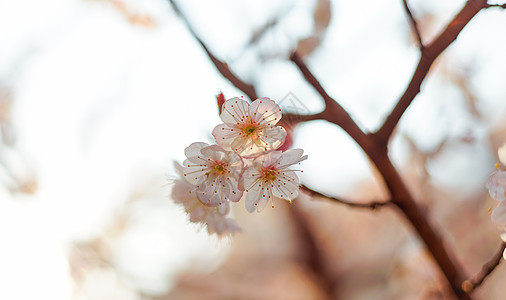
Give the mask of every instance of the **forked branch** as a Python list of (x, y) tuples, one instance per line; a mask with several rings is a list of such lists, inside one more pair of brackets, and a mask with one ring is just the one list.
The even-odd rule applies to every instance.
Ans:
[(392, 133), (404, 113), (421, 89), (421, 85), (428, 73), (433, 63), (446, 48), (455, 41), (462, 30), (481, 9), (489, 7), (486, 0), (469, 0), (462, 9), (439, 35), (427, 46), (423, 50), (417, 67), (408, 86), (396, 105), (379, 130), (375, 134), (378, 140), (386, 145)]

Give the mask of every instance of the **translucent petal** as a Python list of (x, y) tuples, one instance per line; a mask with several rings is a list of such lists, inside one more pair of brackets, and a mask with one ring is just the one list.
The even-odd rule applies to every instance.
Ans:
[(221, 146), (225, 149), (227, 150), (231, 150), (231, 145), (235, 139), (236, 139), (242, 136), (240, 129), (232, 126), (230, 126), (227, 124), (222, 124), (218, 125), (213, 129), (212, 134), (215, 139), (216, 143)]
[(244, 189), (248, 189), (254, 185), (259, 179), (260, 177), (260, 173), (255, 165), (250, 167), (246, 168), (243, 174), (242, 178)]
[(197, 190), (198, 191), (197, 195), (201, 202), (207, 205), (216, 206), (221, 205), (228, 201), (232, 201), (235, 202), (239, 201), (242, 196), (243, 192), (238, 189), (238, 183), (236, 179), (232, 177), (225, 175), (221, 175), (217, 176), (213, 173), (208, 176), (205, 182), (200, 185)]
[(190, 220), (192, 222), (199, 222), (204, 220), (205, 214), (205, 208), (202, 206), (197, 206), (189, 212)]
[(242, 155), (249, 156), (247, 155), (255, 154), (260, 152), (265, 151), (265, 147), (256, 145), (254, 141), (251, 137), (245, 136), (240, 136), (233, 141), (231, 145), (231, 149), (236, 152)]
[(189, 157), (201, 155), (200, 150), (205, 147), (209, 146), (209, 144), (201, 142), (197, 142), (193, 143), (186, 148), (184, 153), (186, 157)]
[(494, 223), (498, 226), (502, 228), (506, 227), (506, 201), (502, 201), (493, 211), (491, 215), (491, 218)]
[(217, 214), (209, 214), (206, 219), (208, 233), (211, 234), (215, 233), (221, 235), (228, 233), (234, 233), (242, 230), (241, 229), (235, 220), (221, 216)]
[(194, 163), (188, 159), (186, 159), (183, 163), (183, 178), (189, 182), (190, 183), (196, 185), (202, 183), (205, 179), (205, 174), (210, 171), (210, 168), (206, 166), (201, 166)]
[(249, 112), (250, 117), (259, 124), (270, 126), (271, 125), (273, 126), (277, 124), (281, 118), (282, 115), (280, 107), (272, 100), (268, 98), (264, 97), (265, 98), (260, 98), (252, 102)]
[(273, 183), (272, 191), (274, 196), (283, 199), (288, 200), (292, 200), (298, 196), (299, 186), (299, 181), (298, 177), (294, 171), (283, 171), (278, 175), (276, 179)]
[(249, 116), (248, 112), (251, 105), (246, 101), (242, 99), (236, 97), (228, 100), (224, 103), (222, 108), (222, 112), (220, 116), (224, 123), (232, 124), (236, 124), (241, 123)]
[(283, 154), (281, 151), (270, 151), (265, 153), (265, 155), (259, 156), (255, 161), (265, 167), (267, 167), (275, 165), (279, 165), (278, 163), (281, 161)]
[(230, 201), (234, 202), (238, 202), (241, 198), (243, 194), (243, 191), (238, 188), (238, 182), (235, 178), (231, 177), (230, 176), (227, 180), (227, 187), (225, 191), (226, 194), (227, 192), (227, 199)]
[(271, 189), (267, 190), (264, 186), (263, 182), (260, 181), (252, 187), (246, 192), (245, 201), (246, 210), (251, 213), (255, 211), (255, 210), (260, 211), (264, 208), (268, 201), (272, 199)]
[(201, 151), (202, 155), (206, 157), (211, 159), (216, 162), (224, 162), (228, 161), (228, 159), (226, 151), (221, 147), (217, 145), (212, 145), (201, 149)]
[(220, 205), (217, 207), (219, 214), (224, 215), (228, 214), (228, 213), (230, 210), (230, 206), (228, 201), (226, 202), (221, 205)]
[(284, 142), (287, 134), (285, 129), (283, 127), (279, 126), (273, 126), (275, 127), (270, 127), (263, 129), (261, 135), (259, 135), (259, 137), (266, 146), (263, 146), (269, 150), (274, 150), (280, 147)]
[(298, 163), (306, 159), (307, 159), (307, 155), (302, 156), (303, 154), (303, 150), (301, 149), (291, 149), (284, 152), (283, 151), (283, 156), (280, 162), (280, 168), (287, 167), (294, 164)]
[(500, 170), (495, 170), (489, 177), (489, 178), (485, 186), (488, 190), (491, 197), (494, 199), (498, 201), (502, 201), (506, 200), (506, 171)]

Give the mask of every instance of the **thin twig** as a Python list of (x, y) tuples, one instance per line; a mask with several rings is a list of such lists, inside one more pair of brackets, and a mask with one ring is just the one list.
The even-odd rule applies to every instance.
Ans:
[(424, 47), (424, 46), (419, 29), (416, 20), (412, 14), (412, 13), (408, 5), (407, 0), (403, 0), (403, 2), (404, 8), (409, 18), (412, 29), (414, 32), (417, 38), (419, 45), (420, 50), (423, 51)]
[(205, 44), (198, 36), (195, 32), (189, 21), (177, 5), (174, 0), (169, 0), (174, 10), (180, 17), (183, 21), (187, 27), (190, 33), (198, 42), (202, 47), (215, 66), (224, 78), (228, 79), (235, 87), (242, 91), (252, 100), (258, 99), (254, 86), (251, 85), (245, 82), (238, 77), (229, 69), (228, 65), (217, 58), (209, 49)]
[(322, 97), (324, 101), (326, 107), (328, 107), (334, 104), (335, 103), (337, 103), (333, 98), (329, 96), (325, 90), (321, 85), (317, 79), (312, 74), (309, 70), (307, 66), (302, 59), (297, 53), (298, 52), (293, 52), (290, 56), (290, 60), (296, 64), (305, 78), (317, 91)]
[(428, 73), (433, 63), (446, 48), (455, 41), (458, 36), (463, 29), (480, 10), (488, 7), (487, 0), (469, 0), (462, 9), (447, 26), (444, 31), (439, 34), (434, 41), (424, 48), (417, 67), (410, 82), (407, 87), (404, 93), (398, 101), (396, 105), (381, 127), (375, 134), (378, 140), (386, 144), (396, 126), (406, 110), (420, 91), (421, 85)]
[(474, 290), (481, 285), (484, 281), (494, 270), (500, 263), (503, 259), (503, 253), (506, 247), (506, 242), (503, 242), (497, 251), (491, 259), (483, 265), (479, 273), (475, 275), (473, 279), (467, 280), (462, 283), (462, 289), (468, 293)]
[(301, 57), (294, 51), (290, 56), (290, 60), (295, 63), (306, 80), (311, 86), (313, 86), (323, 99), (325, 104), (325, 109), (320, 113), (314, 115), (306, 116), (309, 120), (323, 119), (337, 125), (342, 128), (360, 144), (370, 144), (371, 139), (366, 136), (354, 121), (346, 110), (334, 99), (327, 93), (318, 80), (309, 69)]
[(484, 8), (489, 8), (494, 7), (506, 9), (506, 3), (504, 4), (486, 4), (488, 5)]
[(304, 185), (301, 185), (300, 187), (302, 191), (311, 196), (316, 196), (324, 198), (330, 201), (335, 202), (346, 205), (347, 206), (355, 208), (363, 208), (375, 210), (375, 209), (391, 204), (391, 202), (389, 201), (373, 201), (365, 203), (357, 203), (326, 195), (320, 192), (314, 190)]

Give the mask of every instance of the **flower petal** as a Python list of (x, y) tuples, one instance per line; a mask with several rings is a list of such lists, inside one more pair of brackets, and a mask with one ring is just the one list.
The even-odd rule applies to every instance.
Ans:
[(249, 107), (250, 109), (250, 104), (246, 101), (242, 99), (236, 97), (228, 100), (223, 104), (222, 108), (222, 112), (220, 116), (224, 123), (233, 124), (238, 124), (245, 120), (248, 115)]
[(301, 149), (291, 149), (284, 152), (283, 151), (283, 156), (279, 164), (279, 168), (283, 168), (300, 162), (307, 159), (307, 155), (302, 156), (303, 154), (303, 150)]
[(184, 154), (185, 152), (186, 157), (189, 157), (201, 155), (200, 150), (205, 147), (209, 146), (209, 144), (201, 142), (197, 142), (193, 143), (186, 148), (185, 149)]
[(506, 201), (502, 201), (493, 211), (491, 215), (491, 218), (493, 222), (494, 223), (499, 227), (503, 229), (504, 228), (506, 227)]
[(231, 150), (232, 149), (231, 145), (234, 141), (236, 139), (241, 137), (241, 132), (239, 128), (234, 127), (227, 124), (221, 124), (219, 125), (218, 125), (213, 129), (212, 134), (215, 139), (216, 143), (221, 146), (225, 149), (227, 150)]
[[(190, 183), (195, 185), (200, 183), (205, 180), (205, 174), (211, 169), (206, 166), (202, 166), (198, 164), (196, 164), (189, 159), (186, 159), (183, 163), (183, 177)], [(196, 159), (196, 157), (193, 157), (193, 159)]]
[(250, 189), (256, 183), (257, 183), (260, 178), (260, 174), (261, 175), (256, 166), (251, 166), (246, 168), (243, 174), (241, 179), (243, 183), (242, 182), (242, 186), (246, 189)]
[(281, 160), (283, 155), (284, 154), (280, 151), (269, 151), (264, 154), (255, 159), (255, 161), (265, 167), (269, 167), (275, 165), (277, 166)]
[(497, 169), (490, 175), (488, 180), (485, 186), (488, 190), (491, 197), (496, 200), (498, 201), (502, 201), (506, 200), (506, 171), (501, 170)]
[(281, 118), (282, 115), (280, 107), (272, 100), (268, 98), (264, 97), (253, 101), (249, 110), (249, 116), (255, 121), (259, 124), (273, 126), (277, 124)]
[(262, 133), (259, 138), (262, 140), (263, 144), (268, 146), (263, 146), (269, 150), (274, 150), (280, 147), (285, 141), (285, 139), (287, 135), (286, 131), (283, 127), (279, 126), (272, 126), (274, 127), (270, 127), (263, 129)]
[(232, 201), (235, 202), (239, 201), (242, 196), (243, 192), (238, 189), (238, 183), (236, 179), (232, 177), (225, 175), (218, 175), (211, 173), (208, 178), (205, 182), (201, 183), (197, 189), (197, 195), (203, 204), (213, 206), (217, 206), (222, 205), (228, 201)]
[(245, 202), (246, 210), (251, 213), (255, 211), (255, 210), (259, 212), (264, 208), (268, 201), (272, 199), (271, 190), (267, 190), (263, 182), (259, 180), (259, 182), (246, 191)]
[(273, 183), (273, 187), (272, 194), (278, 198), (284, 199), (289, 201), (294, 199), (298, 196), (299, 190), (299, 181), (298, 177), (294, 171), (287, 170), (289, 171), (283, 171), (278, 175), (276, 179)]

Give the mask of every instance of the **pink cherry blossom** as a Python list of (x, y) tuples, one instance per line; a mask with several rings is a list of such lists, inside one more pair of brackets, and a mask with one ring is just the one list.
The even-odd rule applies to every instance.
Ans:
[(209, 145), (205, 143), (194, 143), (185, 149), (185, 154), (187, 158), (183, 163), (183, 176), (190, 184), (195, 185), (195, 191), (197, 196), (203, 204), (210, 206), (221, 206), (226, 205), (229, 200), (235, 202), (239, 201), (243, 193), (238, 188), (238, 184), (243, 165), (242, 158), (232, 151), (227, 151), (217, 145)]
[(486, 188), (487, 188), (491, 197), (496, 200), (501, 202), (502, 201), (506, 200), (506, 171), (504, 170), (496, 169), (490, 176), (486, 184)]
[(223, 105), (220, 117), (224, 123), (215, 127), (212, 133), (217, 143), (227, 150), (232, 150), (244, 156), (256, 154), (263, 151), (274, 150), (280, 147), (283, 143), (286, 136), (286, 132), (284, 128), (276, 125), (282, 116), (280, 107), (275, 102), (268, 98), (260, 98), (254, 101), (250, 104), (244, 100), (239, 98), (233, 98), (226, 101)]
[[(171, 195), (174, 202), (182, 205), (189, 216), (190, 222), (202, 224), (206, 226), (209, 234), (215, 233), (221, 235), (228, 233), (234, 233), (241, 230), (235, 220), (226, 217), (230, 209), (228, 201), (223, 205), (215, 207), (213, 206), (206, 206), (200, 201), (196, 195), (195, 186), (181, 178), (177, 178), (174, 182)], [(178, 164), (174, 164), (180, 176), (183, 176), (183, 168)]]
[(274, 197), (291, 201), (298, 196), (299, 183), (299, 179), (294, 170), (289, 169), (289, 167), (302, 161), (307, 159), (307, 155), (302, 156), (304, 150), (298, 149), (293, 149), (285, 152), (277, 151), (271, 151), (254, 159), (251, 165), (245, 169), (242, 184), (246, 191), (245, 200), (246, 208), (248, 212), (259, 211), (263, 209), (269, 200), (273, 203)]

